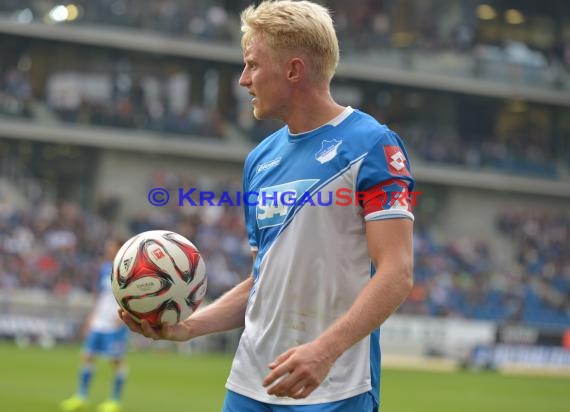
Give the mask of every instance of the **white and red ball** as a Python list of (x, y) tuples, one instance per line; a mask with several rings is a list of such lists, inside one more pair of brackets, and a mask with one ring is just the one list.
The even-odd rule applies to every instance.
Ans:
[(204, 261), (195, 245), (183, 236), (170, 231), (155, 230), (141, 233), (131, 238), (123, 245), (115, 256), (111, 280), (113, 293), (119, 305), (128, 312), (137, 320), (145, 319), (152, 325), (157, 326), (163, 323), (174, 324), (186, 318), (196, 310), (204, 298), (207, 285), (206, 270)]

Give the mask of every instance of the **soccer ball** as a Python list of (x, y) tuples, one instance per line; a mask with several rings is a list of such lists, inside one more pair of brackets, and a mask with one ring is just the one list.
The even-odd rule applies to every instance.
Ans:
[(163, 323), (174, 324), (186, 318), (196, 310), (204, 298), (207, 285), (206, 271), (204, 261), (195, 245), (184, 237), (171, 231), (153, 230), (136, 235), (123, 244), (114, 259), (111, 281), (113, 293), (119, 305), (133, 316), (139, 323), (143, 318), (155, 327)]

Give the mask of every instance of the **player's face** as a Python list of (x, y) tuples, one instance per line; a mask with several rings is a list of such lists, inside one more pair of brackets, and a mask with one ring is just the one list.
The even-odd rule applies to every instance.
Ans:
[(285, 119), (287, 111), (287, 103), (289, 100), (289, 86), (287, 80), (287, 72), (286, 65), (278, 59), (276, 53), (268, 47), (263, 39), (255, 39), (244, 49), (244, 59), (245, 65), (239, 81), (240, 85), (247, 88), (252, 98), (253, 111), (255, 118), (259, 119), (274, 118)]

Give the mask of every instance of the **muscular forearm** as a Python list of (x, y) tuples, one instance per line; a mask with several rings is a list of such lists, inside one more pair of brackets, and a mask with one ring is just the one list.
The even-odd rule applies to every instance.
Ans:
[(201, 310), (195, 313), (184, 321), (184, 325), (188, 328), (192, 337), (195, 337), (234, 329), (244, 325), (245, 312), (250, 292), (253, 285), (253, 279), (250, 275), (250, 277), (236, 286), (213, 303)]
[(335, 359), (356, 343), (368, 335), (385, 321), (399, 306), (407, 298), (412, 286), (411, 268), (401, 267), (380, 268), (379, 273), (371, 279), (367, 286), (363, 289), (355, 302), (347, 313), (327, 329), (316, 341), (326, 348), (331, 351), (331, 356)]

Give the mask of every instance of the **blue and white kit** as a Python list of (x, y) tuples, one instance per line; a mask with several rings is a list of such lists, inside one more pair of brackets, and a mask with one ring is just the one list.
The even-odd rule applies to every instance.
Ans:
[(99, 281), (99, 294), (92, 315), (89, 331), (84, 343), (83, 351), (87, 353), (104, 356), (117, 359), (123, 357), (126, 349), (128, 330), (127, 326), (118, 318), (118, 311), (119, 307), (112, 292), (110, 277), (112, 266), (112, 262), (105, 262), (100, 266)]
[(326, 379), (308, 398), (299, 400), (268, 395), (261, 382), (269, 372), (267, 365), (288, 349), (313, 340), (348, 311), (360, 292), (375, 273), (368, 252), (365, 230), (365, 221), (394, 218), (413, 219), (410, 196), (414, 184), (406, 151), (398, 135), (363, 112), (347, 107), (337, 118), (312, 131), (292, 136), (286, 126), (265, 139), (250, 154), (245, 163), (243, 189), (250, 201), (244, 208), (249, 241), (252, 249), (258, 252), (253, 269), (254, 283), (246, 309), (245, 326), (226, 386), (229, 390), (265, 403), (282, 405), (330, 403), (370, 391), (377, 405), (379, 400), (380, 359), (379, 329), (346, 351), (335, 363)]

